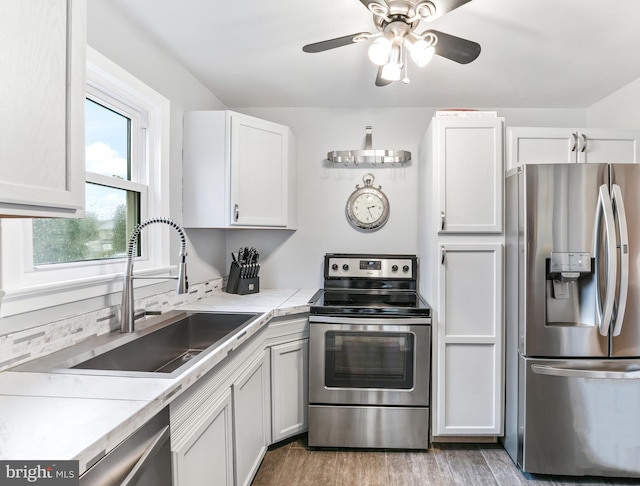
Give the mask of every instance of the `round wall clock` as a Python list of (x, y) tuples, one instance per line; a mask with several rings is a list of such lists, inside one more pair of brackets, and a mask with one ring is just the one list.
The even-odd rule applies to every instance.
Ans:
[(356, 189), (350, 196), (347, 202), (346, 210), (348, 221), (355, 227), (362, 230), (371, 231), (379, 229), (387, 222), (389, 215), (389, 202), (386, 196), (381, 190), (381, 185), (377, 188), (373, 187), (374, 176), (371, 174), (367, 174), (363, 177), (364, 187), (356, 185)]

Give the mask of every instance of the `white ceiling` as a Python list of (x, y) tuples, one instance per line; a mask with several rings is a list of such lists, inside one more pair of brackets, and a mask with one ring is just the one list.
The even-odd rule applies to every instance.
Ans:
[(303, 53), (302, 45), (364, 31), (375, 32), (371, 13), (357, 0), (109, 0), (188, 69), (228, 107), (386, 107), (495, 108), (500, 107), (585, 108), (640, 76), (640, 0), (474, 0), (434, 21), (419, 27), (418, 32), (431, 28), (478, 42), (483, 47), (480, 56), (471, 64), (461, 65), (438, 56), (424, 69), (409, 63), (410, 84), (395, 83), (385, 87), (374, 86), (377, 69), (367, 58), (367, 43), (355, 44), (315, 54)]

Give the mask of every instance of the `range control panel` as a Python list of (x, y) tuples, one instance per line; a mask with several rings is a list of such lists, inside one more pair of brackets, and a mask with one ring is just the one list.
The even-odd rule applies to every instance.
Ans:
[(415, 279), (415, 268), (417, 264), (416, 257), (400, 255), (401, 256), (376, 256), (331, 254), (325, 256), (325, 278), (361, 278), (384, 279)]

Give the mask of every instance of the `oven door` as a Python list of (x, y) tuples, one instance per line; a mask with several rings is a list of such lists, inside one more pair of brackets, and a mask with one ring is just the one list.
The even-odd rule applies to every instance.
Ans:
[(317, 316), (311, 315), (310, 319), (309, 344), (309, 401), (313, 404), (346, 404), (369, 405), (429, 406), (430, 348), (430, 318), (382, 318)]

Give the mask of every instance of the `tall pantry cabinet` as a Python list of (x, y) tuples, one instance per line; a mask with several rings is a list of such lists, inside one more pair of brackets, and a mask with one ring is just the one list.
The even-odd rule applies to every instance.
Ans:
[(419, 222), (420, 291), (433, 307), (432, 404), (432, 433), (434, 441), (454, 436), (498, 436), (503, 434), (503, 271), (503, 192), (504, 180), (503, 147), (504, 118), (470, 113), (461, 113), (456, 116), (435, 116), (421, 142), (419, 178)]

